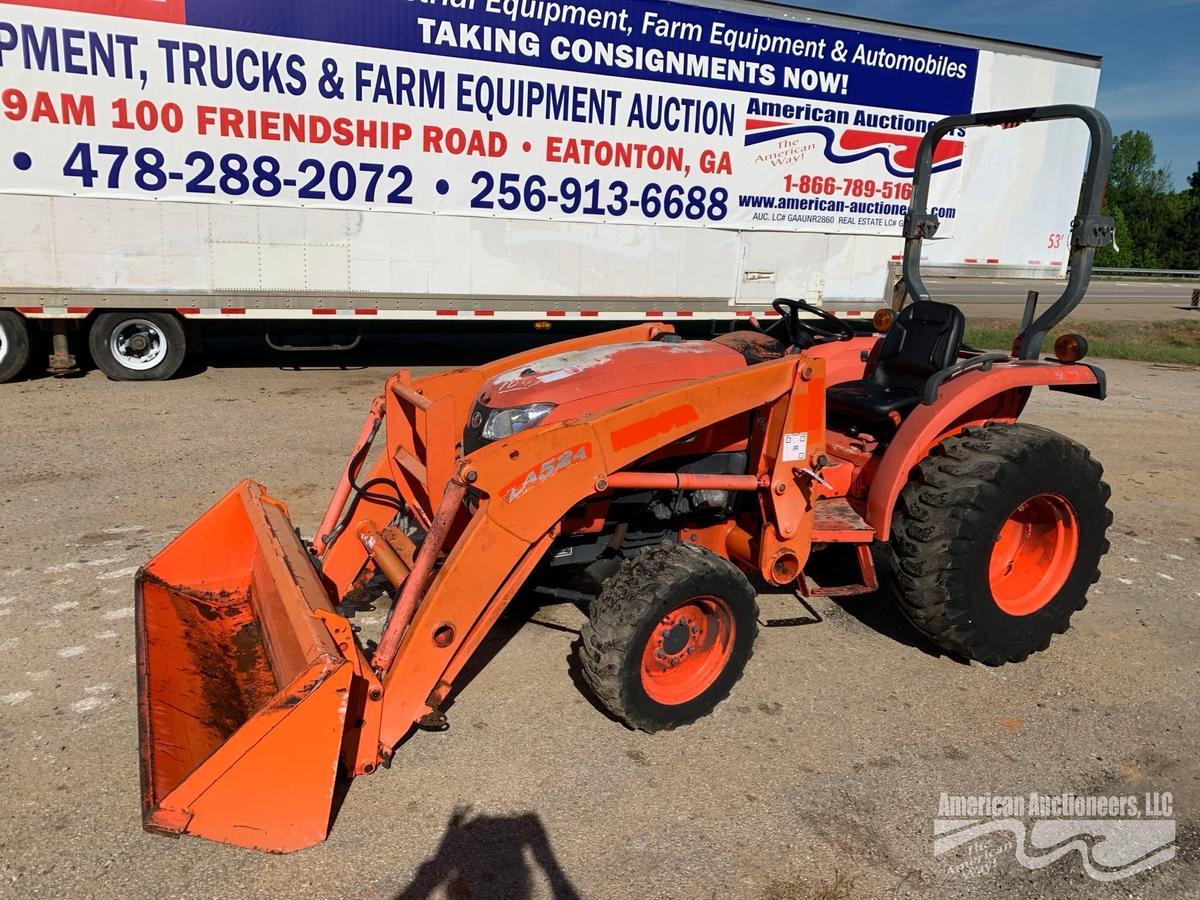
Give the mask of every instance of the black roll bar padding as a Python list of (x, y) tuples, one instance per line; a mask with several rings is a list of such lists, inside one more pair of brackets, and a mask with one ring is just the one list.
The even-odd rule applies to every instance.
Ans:
[(952, 366), (935, 373), (929, 378), (924, 389), (922, 401), (924, 405), (931, 406), (936, 403), (941, 385), (962, 373), (978, 368), (986, 372), (991, 370), (997, 362), (1009, 362), (1012, 358), (1008, 353), (1000, 352), (993, 352), (981, 354), (961, 360)]
[(1114, 220), (1100, 214), (1112, 156), (1112, 130), (1108, 119), (1097, 109), (1082, 105), (1062, 104), (952, 116), (940, 120), (926, 133), (919, 147), (913, 181), (913, 195), (904, 224), (903, 280), (914, 302), (931, 299), (920, 273), (922, 242), (936, 234), (940, 223), (937, 216), (929, 213), (928, 204), (934, 152), (941, 140), (954, 130), (976, 127), (1013, 126), (1030, 122), (1075, 119), (1083, 121), (1089, 129), (1091, 138), (1087, 166), (1083, 179), (1077, 216), (1072, 223), (1069, 280), (1063, 294), (1037, 318), (1023, 326), (1014, 343), (1014, 355), (1021, 359), (1037, 359), (1047, 333), (1069, 315), (1084, 297), (1091, 279), (1095, 250), (1113, 242)]

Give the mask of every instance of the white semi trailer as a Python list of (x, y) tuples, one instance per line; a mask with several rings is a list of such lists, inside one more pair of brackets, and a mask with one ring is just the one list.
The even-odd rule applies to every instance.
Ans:
[[(82, 344), (109, 377), (144, 381), (170, 377), (206, 327), (215, 322), (324, 323), (341, 332), (391, 320), (577, 322), (658, 318), (723, 322), (761, 312), (776, 295), (872, 305), (888, 292), (889, 264), (897, 257), (917, 143), (932, 122), (948, 114), (1096, 100), (1100, 61), (1097, 57), (748, 0), (345, 0), (37, 0), (36, 5), (0, 2), (0, 381), (46, 365), (67, 372)], [(1046, 124), (943, 140), (936, 162), (933, 203), (943, 225), (926, 265), (1008, 276), (1061, 275), (1087, 143), (1086, 132), (1069, 124)]]

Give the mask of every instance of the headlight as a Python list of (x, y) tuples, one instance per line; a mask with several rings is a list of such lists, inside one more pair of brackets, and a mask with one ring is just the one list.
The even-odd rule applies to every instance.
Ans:
[(511, 436), (540, 423), (556, 406), (551, 403), (538, 403), (526, 406), (493, 411), (488, 418), (482, 432), (482, 438), (487, 441), (494, 441)]

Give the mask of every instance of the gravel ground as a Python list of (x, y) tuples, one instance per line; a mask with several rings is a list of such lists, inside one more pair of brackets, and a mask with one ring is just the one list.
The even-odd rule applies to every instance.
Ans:
[[(1197, 766), (1200, 647), (1200, 505), (1195, 487), (1200, 369), (1111, 363), (1108, 403), (1039, 392), (1026, 417), (1087, 443), (1107, 468), (1116, 520), (1102, 580), (1072, 630), (1025, 664), (993, 670), (948, 659), (917, 637), (883, 596), (812, 604), (819, 622), (764, 630), (745, 678), (715, 715), (690, 728), (655, 736), (632, 733), (599, 714), (572, 680), (569, 659), (580, 617), (574, 607), (518, 608), (501, 623), (487, 664), (451, 708), (448, 733), (420, 733), (399, 750), (394, 768), (354, 782), (326, 844), (290, 857), (268, 857), (191, 839), (172, 841), (140, 831), (132, 594), (132, 573), (241, 477), (258, 478), (289, 503), (296, 524), (311, 534), (390, 358), (431, 365), (473, 361), (493, 348), (423, 341), (355, 358), (355, 368), (293, 371), (264, 356), (247, 368), (218, 353), (209, 369), (166, 384), (112, 384), (95, 372), (75, 381), (42, 380), (0, 386), (0, 797), (0, 896), (233, 896), (739, 898), (1200, 896), (1200, 771)], [(1088, 880), (1075, 851), (1035, 872), (1016, 864), (1010, 841), (992, 837), (974, 855), (933, 856), (933, 829), (940, 794), (1173, 792), (1176, 858), (1111, 885)], [(803, 616), (794, 597), (762, 598), (765, 620)]]

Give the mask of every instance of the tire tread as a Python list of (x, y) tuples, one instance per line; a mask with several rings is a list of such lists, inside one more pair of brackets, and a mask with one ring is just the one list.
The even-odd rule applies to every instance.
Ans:
[[(1049, 646), (1054, 633), (1064, 633), (1069, 626), (1070, 615), (1087, 605), (1086, 590), (1073, 598), (1065, 619), (1050, 632), (1035, 638), (1028, 649), (1003, 649), (981, 632), (950, 583), (972, 553), (977, 553), (983, 517), (993, 508), (1002, 491), (1000, 484), (1013, 466), (1029, 465), (1034, 454), (1039, 463), (1083, 467), (1094, 486), (1104, 511), (1102, 525), (1105, 532), (1113, 520), (1107, 505), (1112, 491), (1102, 479), (1103, 469), (1086, 447), (1045, 428), (1024, 424), (972, 426), (945, 440), (919, 464), (912, 480), (901, 492), (890, 538), (893, 588), (903, 613), (917, 629), (947, 651), (991, 665), (1019, 662)], [(1087, 582), (1093, 584), (1101, 577), (1097, 566)], [(1101, 556), (1109, 550), (1108, 540), (1101, 537)]]
[[(708, 552), (687, 544), (666, 543), (641, 550), (637, 555), (622, 562), (616, 573), (606, 580), (598, 597), (591, 603), (588, 620), (582, 628), (578, 652), (582, 677), (596, 698), (613, 716), (632, 728), (648, 732), (670, 730), (695, 720), (666, 721), (645, 715), (632, 704), (622, 673), (631, 652), (640, 655), (642, 649), (636, 646), (638, 632), (644, 623), (645, 614), (667, 598), (673, 585), (716, 566), (733, 566)], [(747, 582), (755, 624), (742, 665), (750, 659), (757, 631), (757, 605)], [(717, 695), (713, 695), (711, 707), (696, 718), (708, 715), (731, 691), (736, 678)]]

